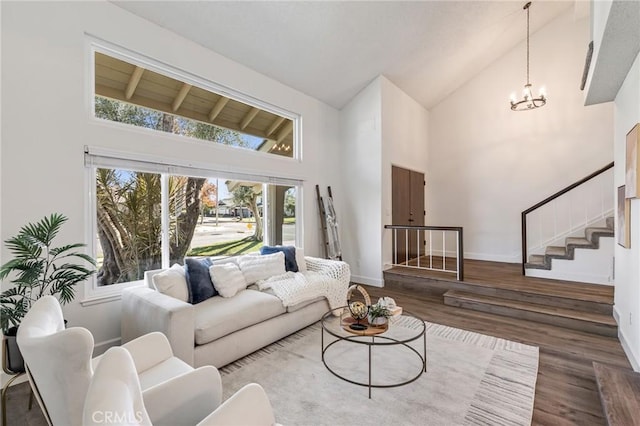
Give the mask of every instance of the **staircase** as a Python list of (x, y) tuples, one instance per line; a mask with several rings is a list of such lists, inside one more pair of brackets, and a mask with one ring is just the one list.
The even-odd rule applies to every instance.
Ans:
[(565, 238), (565, 246), (548, 246), (545, 251), (545, 255), (530, 255), (529, 260), (524, 266), (528, 269), (533, 269), (552, 270), (552, 259), (574, 260), (576, 249), (591, 249), (589, 250), (599, 249), (600, 245), (600, 238), (607, 237), (614, 238), (614, 218), (609, 216), (606, 220), (606, 227), (587, 227), (584, 232), (584, 238), (574, 237)]

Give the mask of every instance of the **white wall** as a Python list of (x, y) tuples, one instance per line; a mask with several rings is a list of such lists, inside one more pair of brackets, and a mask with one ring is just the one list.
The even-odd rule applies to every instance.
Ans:
[[(2, 133), (0, 239), (6, 240), (28, 221), (34, 221), (52, 212), (61, 212), (70, 218), (58, 243), (85, 241), (88, 195), (85, 191), (85, 169), (83, 165), (83, 146), (88, 145), (127, 152), (151, 154), (184, 162), (205, 162), (214, 168), (299, 178), (304, 180), (304, 240), (307, 254), (319, 255), (321, 248), (314, 184), (335, 185), (339, 183), (339, 164), (335, 159), (338, 142), (338, 111), (324, 104), (137, 17), (107, 2), (2, 2)], [(142, 129), (135, 130), (92, 119), (90, 109), (91, 91), (86, 33), (199, 77), (234, 89), (302, 116), (303, 161), (299, 162), (272, 156), (256, 155), (224, 146), (207, 145), (200, 142), (186, 142), (174, 135), (162, 135)], [(65, 315), (71, 325), (82, 325), (90, 329), (98, 343), (117, 343), (120, 335), (120, 301), (84, 307), (79, 302), (86, 297), (81, 287), (75, 302), (65, 307)], [(8, 259), (8, 252), (2, 247), (2, 259)]]
[(340, 234), (343, 251), (343, 259), (351, 265), (352, 281), (365, 284), (381, 286), (381, 214), (382, 178), (381, 174), (382, 152), (381, 116), (382, 112), (382, 78), (377, 78), (364, 89), (341, 110), (341, 138), (343, 142), (340, 158), (342, 170), (341, 186), (345, 195), (338, 200), (343, 205), (342, 209), (343, 214), (340, 220)]
[[(615, 314), (619, 327), (619, 336), (627, 355), (636, 371), (640, 371), (640, 199), (631, 199), (631, 244), (628, 250), (616, 244), (615, 251)], [(640, 55), (638, 55), (615, 99), (614, 155), (616, 164), (615, 171), (615, 191), (618, 186), (625, 184), (625, 169), (626, 135), (633, 126), (640, 122)]]
[(470, 258), (511, 262), (520, 262), (520, 213), (532, 205), (612, 161), (611, 137), (613, 125), (612, 104), (585, 107), (579, 87), (589, 35), (589, 23), (587, 19), (574, 20), (573, 13), (569, 10), (531, 36), (531, 80), (535, 91), (544, 83), (548, 94), (548, 105), (538, 110), (513, 113), (509, 108), (509, 96), (512, 91), (520, 92), (525, 82), (525, 44), (521, 43), (430, 111), (429, 122), (429, 158), (427, 174), (427, 222), (432, 225), (464, 226), (465, 256)]
[[(382, 211), (383, 225), (392, 224), (392, 193), (391, 170), (393, 165), (427, 174), (429, 115), (428, 111), (386, 78), (382, 77)], [(384, 230), (382, 240), (383, 264), (390, 264), (392, 260), (392, 231)]]
[(427, 164), (428, 112), (414, 100), (383, 76), (379, 76), (354, 98), (341, 112), (343, 175), (343, 187), (347, 188), (348, 197), (344, 201), (344, 221), (340, 224), (344, 258), (351, 266), (352, 281), (377, 286), (383, 286), (382, 273), (385, 263), (391, 262), (392, 240), (391, 231), (384, 231), (384, 225), (391, 224), (391, 164), (410, 169), (424, 172)]

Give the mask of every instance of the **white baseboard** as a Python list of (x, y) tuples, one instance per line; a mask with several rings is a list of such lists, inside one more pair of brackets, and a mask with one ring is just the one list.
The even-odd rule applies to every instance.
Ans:
[(618, 336), (619, 340), (628, 359), (632, 367), (636, 372), (640, 372), (640, 356), (635, 354), (628, 341), (625, 335), (620, 326), (620, 313), (614, 305), (613, 314), (614, 318), (618, 326)]
[(94, 346), (93, 356), (95, 357), (101, 355), (109, 349), (110, 347), (117, 346), (121, 345), (121, 339), (122, 338), (119, 337), (111, 339), (102, 342), (96, 343)]
[(373, 286), (378, 287), (383, 287), (384, 283), (382, 279), (380, 278), (374, 278), (355, 275), (351, 275), (351, 282), (361, 284)]
[(468, 259), (486, 261), (500, 262), (507, 263), (521, 263), (521, 257), (518, 255), (495, 255), (491, 254), (468, 252), (464, 252), (465, 259)]
[(576, 273), (568, 273), (556, 272), (552, 270), (548, 270), (529, 268), (526, 271), (526, 276), (567, 281), (580, 282), (609, 286), (613, 286), (614, 284), (607, 275), (586, 274)]

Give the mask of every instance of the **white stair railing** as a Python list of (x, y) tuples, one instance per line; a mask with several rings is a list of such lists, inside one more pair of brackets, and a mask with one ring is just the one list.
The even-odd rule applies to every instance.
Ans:
[[(398, 266), (443, 272), (456, 274), (457, 280), (462, 280), (464, 275), (463, 264), (463, 227), (429, 226), (393, 225), (385, 225), (385, 229), (393, 231), (393, 266)], [(452, 269), (447, 265), (452, 263), (456, 266)], [(413, 249), (415, 243), (415, 252)]]

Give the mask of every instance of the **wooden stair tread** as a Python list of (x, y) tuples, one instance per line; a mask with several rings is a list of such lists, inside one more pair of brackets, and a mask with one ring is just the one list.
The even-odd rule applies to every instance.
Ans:
[(559, 256), (563, 257), (567, 256), (567, 252), (566, 247), (558, 246), (548, 246), (545, 251), (545, 255), (548, 256)]
[(614, 235), (614, 231), (612, 228), (604, 227), (589, 227), (585, 229), (587, 230), (585, 231), (590, 231), (593, 233), (598, 233), (609, 234)]
[(543, 255), (530, 255), (529, 258), (529, 263), (537, 263), (544, 264), (545, 262), (545, 256)]
[(592, 362), (601, 402), (608, 425), (627, 425), (638, 424), (640, 417), (640, 374), (627, 369), (608, 365), (596, 362)]
[[(475, 286), (517, 291), (526, 293), (565, 298), (613, 305), (613, 286), (604, 286), (596, 284), (578, 283), (572, 281), (552, 280), (543, 278), (525, 277), (520, 273), (520, 265), (507, 263), (503, 264), (497, 262), (475, 261), (486, 263), (497, 263), (501, 268), (513, 267), (515, 279), (508, 280), (503, 277), (499, 280), (481, 281), (466, 274), (463, 283)], [(431, 272), (412, 268), (394, 267), (384, 271), (384, 273), (422, 278), (431, 278)], [(445, 277), (437, 279), (454, 283), (460, 282), (453, 277)]]
[(528, 311), (543, 314), (589, 322), (615, 327), (618, 326), (612, 316), (596, 313), (581, 311), (565, 308), (555, 307), (494, 297), (482, 295), (456, 290), (450, 290), (445, 293), (445, 297), (451, 297), (464, 300)]
[(566, 238), (566, 245), (572, 244), (570, 245), (589, 247), (593, 246), (593, 243), (589, 240), (585, 238), (577, 237), (570, 237)]
[[(465, 277), (462, 282), (471, 286), (509, 290), (535, 295), (540, 295), (613, 305), (613, 287), (600, 285), (522, 276), (520, 269), (520, 265), (497, 262), (465, 260)], [(423, 271), (413, 268), (394, 267), (383, 272), (387, 274), (433, 279), (432, 271)], [(495, 269), (500, 270), (500, 279), (489, 282), (485, 281), (484, 276), (492, 274)], [(443, 277), (437, 280), (459, 283), (454, 276)], [(472, 268), (480, 268), (474, 275)], [(486, 273), (483, 269), (488, 269)]]

